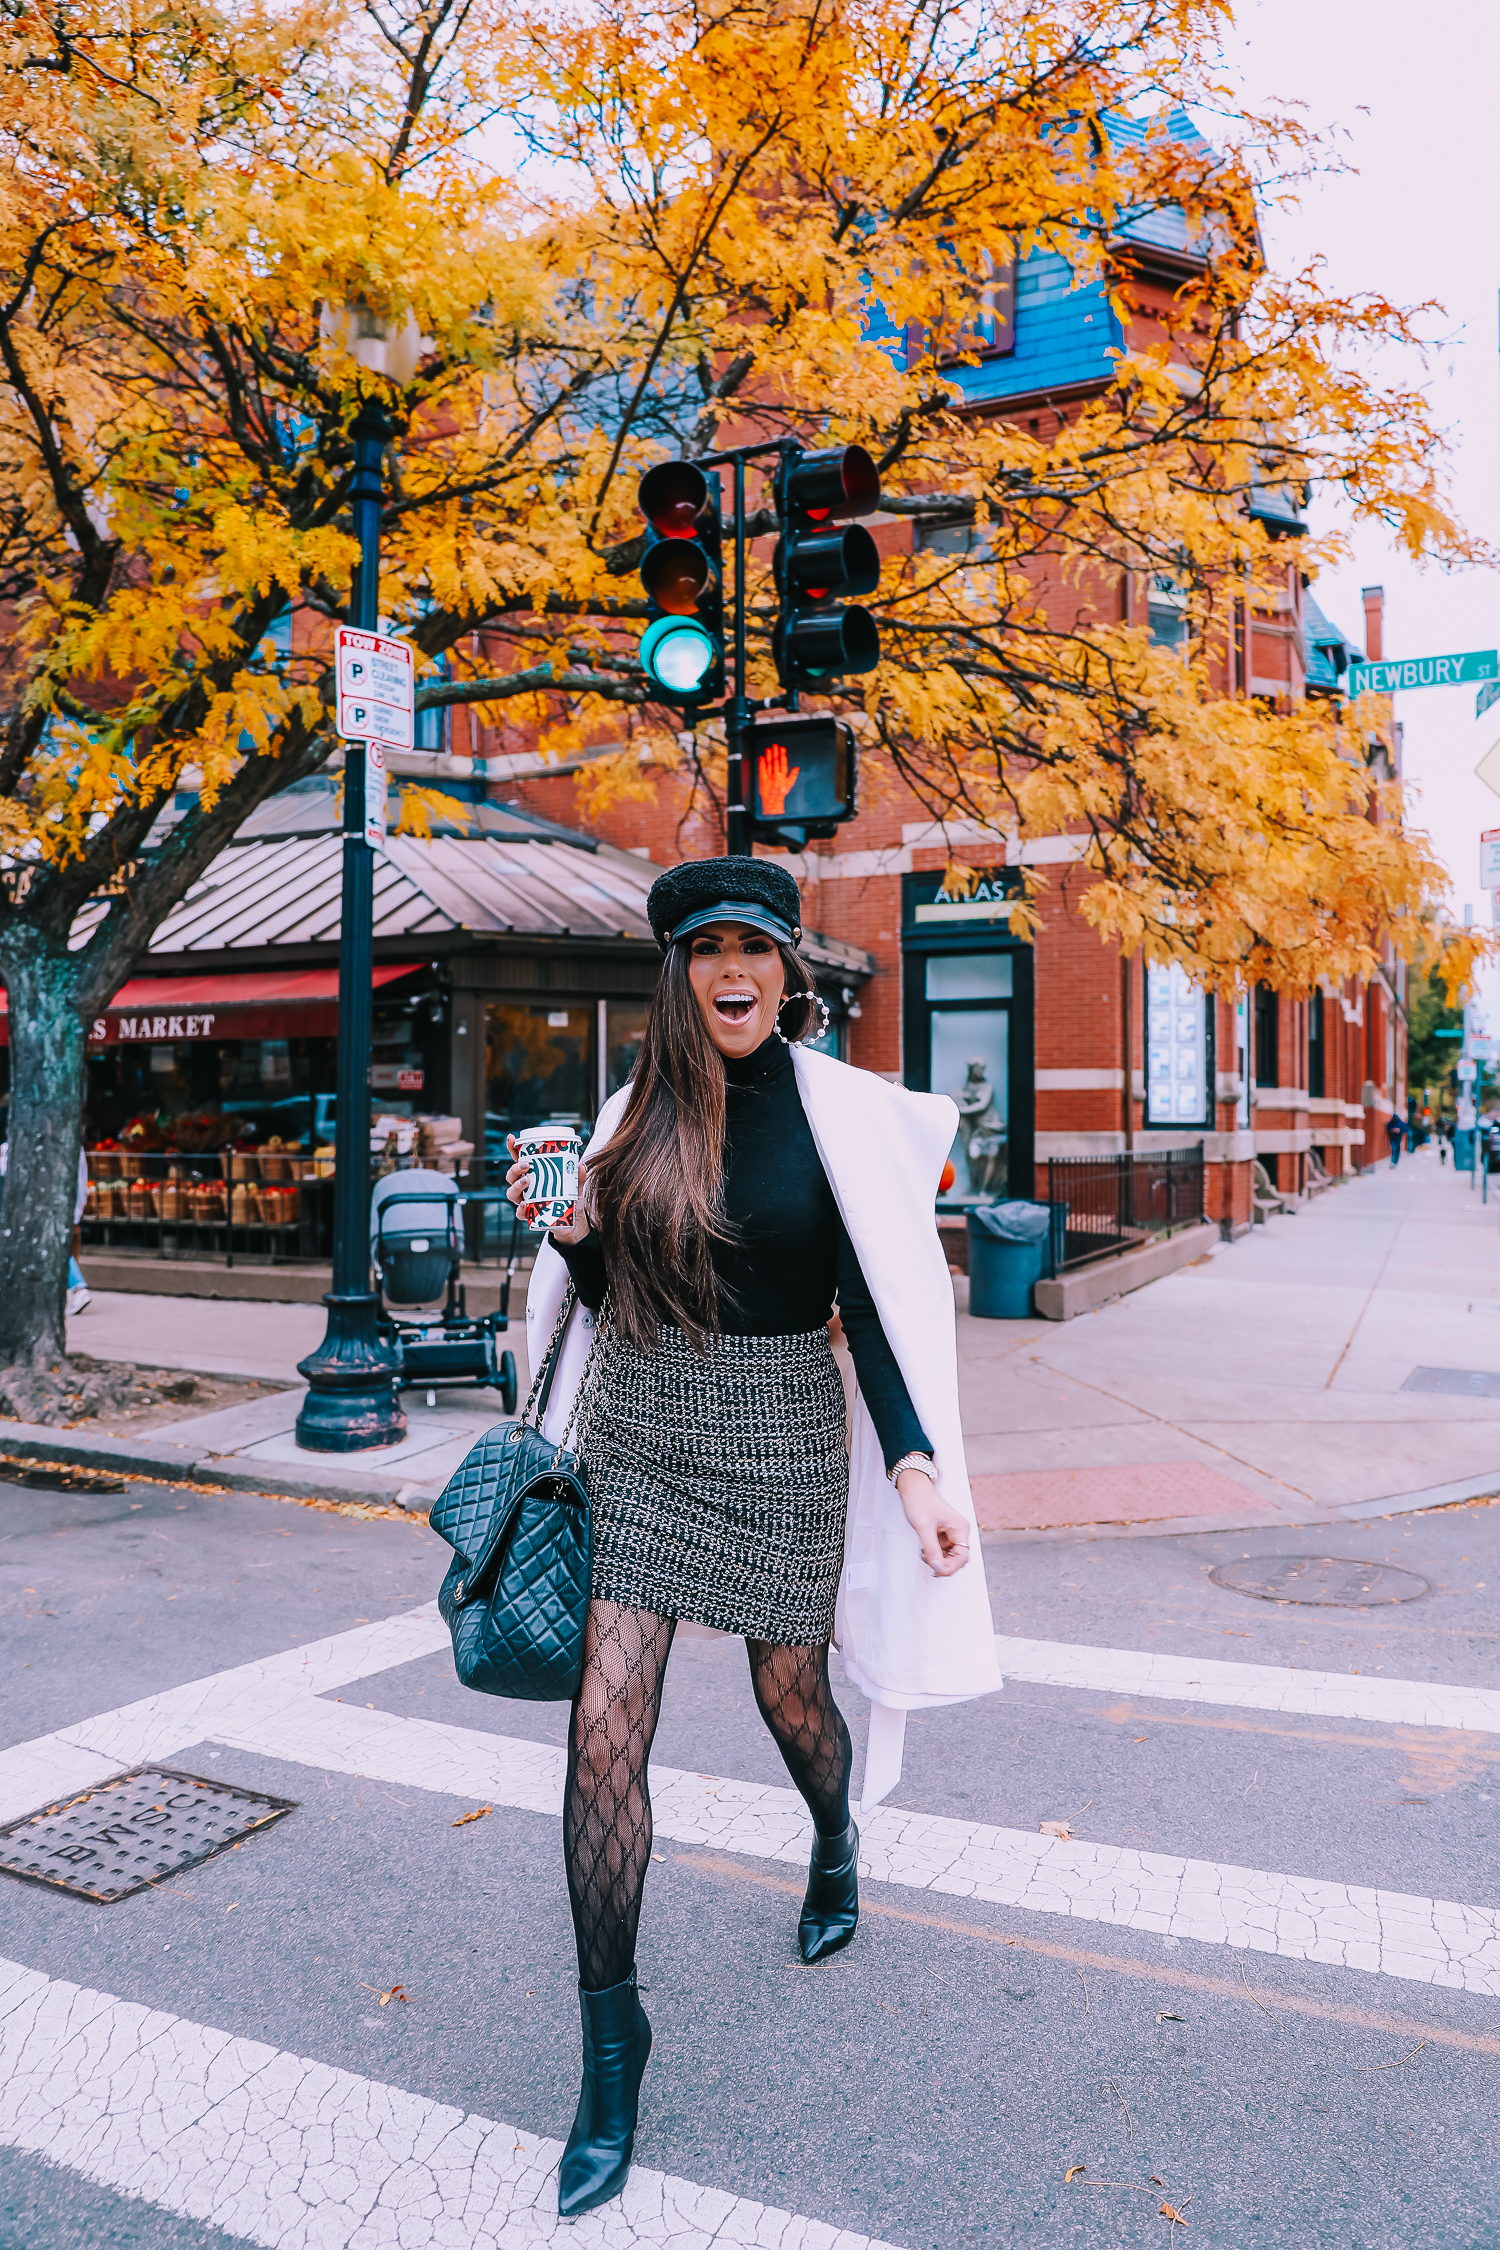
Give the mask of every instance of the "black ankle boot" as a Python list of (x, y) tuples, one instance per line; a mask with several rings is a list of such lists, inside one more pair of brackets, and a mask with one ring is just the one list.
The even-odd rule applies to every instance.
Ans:
[(593, 2209), (621, 2192), (628, 2175), (637, 2120), (639, 2089), (652, 2042), (651, 2028), (637, 1996), (637, 1979), (634, 1967), (625, 1981), (598, 1992), (580, 1989), (583, 2038), (583, 2081), (575, 2120), (560, 2164), (558, 2215), (572, 2217)]
[(833, 1837), (815, 1835), (810, 1864), (809, 1882), (798, 1927), (799, 1944), (804, 1962), (811, 1964), (842, 1949), (854, 1935), (858, 1920), (858, 1830), (852, 1821), (843, 1834)]

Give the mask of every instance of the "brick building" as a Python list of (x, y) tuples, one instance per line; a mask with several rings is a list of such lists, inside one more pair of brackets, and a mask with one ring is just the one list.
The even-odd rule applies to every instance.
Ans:
[[(1102, 943), (1078, 910), (1086, 877), (1066, 834), (1026, 843), (955, 820), (941, 829), (885, 774), (875, 778), (858, 819), (789, 862), (802, 887), (807, 924), (840, 944), (844, 967), (823, 979), (838, 1049), (857, 1065), (958, 1095), (966, 1119), (955, 1146), (954, 1207), (979, 1196), (1046, 1194), (1048, 1159), (1202, 1148), (1207, 1214), (1236, 1233), (1251, 1223), (1255, 1161), (1281, 1191), (1296, 1191), (1384, 1156), (1384, 1120), (1405, 1102), (1401, 971), (1394, 964), (1370, 983), (1294, 997), (1261, 990), (1236, 998), (1202, 994), (1176, 969), (1153, 969)], [(1165, 212), (1121, 238), (1116, 254), (1130, 272), (1139, 311), (1128, 335), (1103, 283), (1077, 286), (1064, 258), (1044, 251), (987, 275), (974, 300), (978, 363), (954, 371), (973, 412), (1011, 417), (1045, 440), (1072, 405), (1112, 383), (1120, 351), (1151, 339), (1157, 314), (1197, 266), (1181, 215)], [(663, 864), (724, 849), (717, 822), (680, 777), (662, 771), (655, 795), (580, 821), (577, 779), (599, 750), (547, 765), (465, 713), (456, 714), (441, 753), (423, 761), (479, 795), (504, 798)], [(1337, 694), (1351, 656), (1382, 654), (1380, 589), (1366, 592), (1363, 653), (1325, 618), (1290, 560), (1269, 608), (1238, 615), (1222, 655), (1224, 691), (1288, 702)], [(1170, 581), (1124, 574), (1106, 596), (1169, 648), (1186, 638), (1182, 598)], [(1023, 859), (1049, 872), (1035, 945), (1010, 934), (1010, 901)], [(1266, 488), (1251, 507), (1272, 537), (1300, 532), (1294, 493)], [(981, 877), (966, 897), (946, 896), (942, 872), (956, 857)], [(911, 546), (910, 519), (872, 519), (887, 553)], [(962, 528), (928, 530), (924, 543), (958, 552), (973, 534)], [(920, 337), (890, 337), (893, 350), (920, 349)]]

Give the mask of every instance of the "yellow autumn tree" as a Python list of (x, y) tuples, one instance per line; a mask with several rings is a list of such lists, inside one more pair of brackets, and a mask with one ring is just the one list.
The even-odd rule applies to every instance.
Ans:
[[(331, 754), (329, 644), (350, 602), (352, 422), (373, 397), (391, 426), (380, 607), (428, 659), (426, 702), (472, 701), (546, 741), (630, 734), (613, 785), (638, 773), (641, 746), (679, 758), (675, 718), (648, 706), (639, 660), (640, 471), (747, 431), (870, 445), (895, 512), (969, 533), (959, 555), (922, 551), (884, 584), (882, 667), (839, 699), (936, 810), (1088, 835), (1099, 926), (1224, 974), (1300, 978), (1355, 969), (1437, 886), (1439, 872), (1362, 756), (1369, 728), (1265, 711), (1222, 692), (1229, 605), (1259, 599), (1269, 566), (1254, 490), (1332, 482), (1419, 552), (1467, 553), (1433, 480), (1438, 449), (1420, 400), (1373, 384), (1350, 348), (1405, 331), (1401, 314), (1262, 270), (1250, 167), (1234, 148), (1139, 124), (1215, 95), (1219, 0), (905, 0), (718, 0), (710, 7), (581, 0), (554, 12), (516, 0), (368, 0), (362, 11), (61, 0), (46, 12), (18, 1), (0, 31), (0, 597), (7, 623), (0, 772), (0, 970), (9, 994), (12, 1082), (6, 1231), (0, 1238), (0, 1352), (14, 1409), (42, 1414), (57, 1357), (86, 1030), (158, 923), (254, 806)], [(972, 279), (997, 252), (1051, 250), (1125, 301), (1134, 285), (1120, 243), (1162, 222), (1211, 252), (1110, 389), (1069, 415), (1052, 443), (963, 411), (955, 389)], [(1160, 571), (1183, 586), (1196, 638), (1187, 665), (1100, 616), (1099, 587)], [(757, 687), (768, 692), (770, 597), (761, 559), (749, 587)], [(192, 808), (168, 819), (185, 775)]]

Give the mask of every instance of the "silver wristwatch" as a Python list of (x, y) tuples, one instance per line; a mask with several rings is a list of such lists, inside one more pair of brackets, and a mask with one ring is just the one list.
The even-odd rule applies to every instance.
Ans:
[(888, 1472), (889, 1481), (894, 1485), (902, 1472), (908, 1469), (914, 1470), (936, 1484), (938, 1480), (935, 1465), (931, 1455), (917, 1451), (912, 1451), (903, 1456)]

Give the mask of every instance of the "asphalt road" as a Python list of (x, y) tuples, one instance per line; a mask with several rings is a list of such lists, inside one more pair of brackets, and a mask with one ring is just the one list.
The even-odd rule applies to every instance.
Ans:
[[(643, 2091), (640, 2165), (908, 2250), (985, 2244), (1361, 2250), (1495, 2244), (1494, 2134), (1500, 2031), (1494, 1995), (1321, 1960), (1160, 1934), (1124, 1913), (1039, 1912), (896, 1881), (866, 1884), (864, 1923), (851, 1951), (814, 1972), (796, 1961), (797, 1867), (659, 1837), (643, 1922), (640, 1975), (658, 2041)], [(409, 1783), (222, 1743), (210, 1732), (167, 1764), (297, 1801), (288, 1818), (169, 1883), (105, 1907), (0, 1876), (0, 1956), (38, 1973), (541, 2136), (565, 2136), (577, 2090), (577, 2003), (556, 1816), (499, 1802), (483, 1819), (452, 1825), (475, 1802), (412, 1768)], [(1500, 1733), (1273, 1712), (1237, 1704), (1019, 1683), (1002, 1696), (913, 1719), (898, 1807), (1027, 1834), (1056, 1819), (1089, 1844), (1494, 1908)], [(348, 1519), (270, 1500), (137, 1486), (85, 1498), (0, 1487), (0, 1591), (7, 1657), (1, 1744), (18, 1744), (198, 1678), (411, 1610), (434, 1594), (447, 1552), (425, 1528)], [(1004, 1543), (986, 1556), (1000, 1633), (1230, 1663), (1492, 1688), (1500, 1684), (1491, 1586), (1500, 1581), (1500, 1508), (1476, 1506), (1325, 1531)], [(168, 2196), (169, 2208), (112, 2184), (104, 2126), (98, 2155), (0, 2147), (0, 2244), (7, 2250), (201, 2250), (240, 2241)], [(785, 1782), (755, 1713), (739, 1644), (683, 1641), (675, 1651), (655, 1763), (727, 1783)], [(1310, 1552), (1394, 1561), (1431, 1582), (1425, 1598), (1381, 1611), (1272, 1606), (1214, 1586), (1208, 1572), (1225, 1559)], [(556, 1749), (566, 1713), (469, 1696), (440, 1649), (344, 1684), (323, 1700)], [(487, 2241), (481, 2230), (362, 2232), (336, 2196), (299, 2243)], [(101, 2040), (82, 2070), (105, 2125), (126, 2083)], [(543, 2241), (549, 2231), (519, 2220), (505, 2241)], [(860, 1698), (840, 1692), (859, 1739)]]

